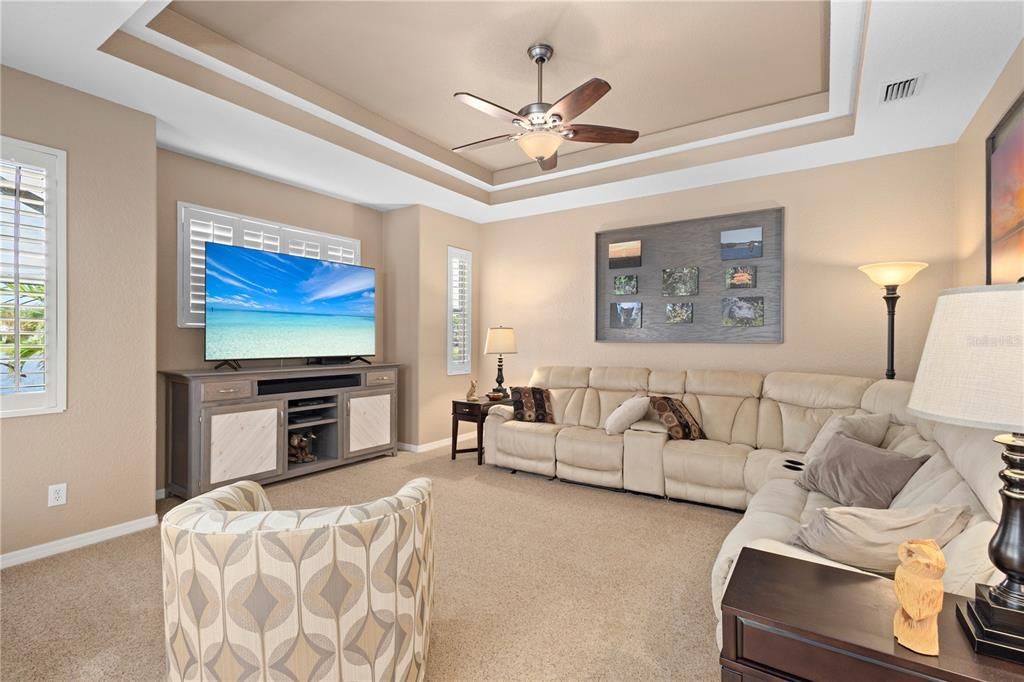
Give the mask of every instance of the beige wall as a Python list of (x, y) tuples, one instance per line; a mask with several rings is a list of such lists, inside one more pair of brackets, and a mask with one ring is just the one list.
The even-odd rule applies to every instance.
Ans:
[(1000, 120), (1024, 90), (1024, 41), (1022, 41), (955, 146), (956, 208), (955, 216), (958, 265), (956, 275), (956, 286), (968, 286), (986, 284), (986, 218), (987, 214), (986, 175), (986, 140)]
[[(479, 225), (423, 206), (413, 206), (384, 214), (386, 279), (392, 291), (398, 291), (387, 311), (389, 348), (392, 360), (403, 364), (399, 432), (399, 441), (406, 444), (421, 445), (450, 437), (451, 399), (465, 396), (471, 377), (480, 375), (475, 365), (471, 375), (447, 375), (446, 347), (447, 343), (447, 246), (453, 246), (473, 252), (473, 320), (473, 358), (477, 358), (482, 346), (479, 330), (481, 278), (480, 274)], [(472, 431), (472, 424), (462, 424), (462, 432)]]
[[(381, 214), (375, 210), (164, 150), (157, 151), (157, 320), (156, 364), (159, 370), (203, 368), (203, 330), (177, 328), (177, 202), (182, 201), (309, 229), (361, 239), (362, 264), (379, 269), (382, 259)], [(165, 477), (163, 421), (163, 380), (157, 388), (160, 418), (157, 438), (157, 489), (163, 488)], [(379, 324), (377, 332), (378, 359), (388, 357), (384, 341), (384, 325)], [(383, 286), (377, 299), (378, 319), (386, 297)]]
[[(897, 324), (896, 372), (899, 378), (913, 378), (938, 291), (954, 282), (953, 147), (942, 147), (857, 162), (730, 183), (558, 213), (489, 224), (481, 227), (483, 327), (503, 324), (517, 329), (520, 354), (506, 357), (506, 376), (510, 383), (527, 381), (534, 366), (545, 364), (640, 366), (655, 368), (729, 368), (761, 371), (798, 370), (881, 377), (885, 366), (885, 311), (880, 292), (855, 266), (887, 260), (924, 260), (932, 265), (900, 290)], [(785, 208), (785, 343), (748, 345), (595, 343), (594, 338), (594, 236), (597, 231), (780, 206)], [(485, 377), (493, 371), (494, 359), (480, 356)]]
[[(0, 424), (0, 513), (3, 553), (149, 516), (154, 513), (155, 371), (156, 232), (155, 221), (156, 147), (153, 117), (11, 69), (2, 68), (1, 134), (67, 151), (68, 356), (68, 407), (65, 413), (5, 419)], [(64, 481), (68, 485), (66, 506), (47, 508), (47, 485)]]

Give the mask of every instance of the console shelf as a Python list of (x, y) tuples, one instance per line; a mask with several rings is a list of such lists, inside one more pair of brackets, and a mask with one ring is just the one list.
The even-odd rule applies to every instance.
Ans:
[[(382, 364), (366, 366), (303, 366), (248, 369), (238, 371), (196, 370), (161, 372), (166, 380), (166, 412), (167, 492), (186, 499), (237, 480), (253, 480), (268, 483), (385, 454), (396, 454), (397, 428), (397, 364)], [(311, 448), (318, 460), (304, 463), (288, 462), (288, 440), (291, 434), (312, 431)], [(293, 422), (295, 416), (317, 417), (308, 421)], [(312, 404), (299, 404), (311, 400), (323, 401)]]

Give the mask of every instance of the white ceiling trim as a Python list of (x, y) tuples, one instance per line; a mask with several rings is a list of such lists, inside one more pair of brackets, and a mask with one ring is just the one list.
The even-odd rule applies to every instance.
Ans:
[[(96, 50), (102, 43), (139, 10), (157, 11), (166, 4), (137, 2), (0, 3), (0, 63), (153, 115), (157, 120), (157, 138), (162, 147), (351, 202), (380, 208), (421, 204), (480, 223), (570, 209), (948, 144), (957, 140), (1024, 35), (1024, 2), (969, 3), (872, 2), (860, 88), (856, 95), (857, 125), (853, 136), (634, 179), (491, 206), (469, 198)], [(923, 88), (917, 96), (894, 104), (880, 105), (878, 95), (884, 82), (924, 72)], [(846, 3), (834, 2), (834, 13)], [(836, 87), (832, 96), (843, 96)]]
[(152, 29), (146, 25), (169, 4), (169, 0), (149, 1), (121, 27), (123, 31), (141, 40), (315, 116), (382, 146), (481, 189), (495, 191), (545, 182), (750, 137), (836, 118), (851, 114), (861, 61), (861, 50), (867, 0), (851, 0), (833, 3), (830, 13), (829, 79), (830, 85), (829, 110), (823, 113), (780, 122), (683, 144), (671, 146), (574, 168), (569, 168), (519, 180), (495, 184), (487, 183), (317, 105)]

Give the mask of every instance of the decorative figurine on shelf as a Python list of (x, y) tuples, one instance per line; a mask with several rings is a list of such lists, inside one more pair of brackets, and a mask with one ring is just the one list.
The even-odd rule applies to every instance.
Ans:
[(316, 461), (317, 457), (312, 451), (312, 443), (317, 437), (311, 430), (301, 434), (297, 433), (293, 433), (289, 435), (288, 457), (288, 461), (292, 463), (307, 463)]
[(467, 392), (466, 396), (466, 400), (475, 402), (480, 400), (477, 394), (477, 380), (474, 378), (470, 378), (470, 386)]
[(934, 656), (939, 655), (938, 629), (937, 618), (942, 608), (944, 591), (942, 578), (946, 568), (945, 560), (940, 548), (934, 540), (912, 540), (901, 543), (897, 552), (901, 565), (895, 570), (894, 587), (900, 606), (894, 616), (894, 635), (899, 644), (917, 653)]

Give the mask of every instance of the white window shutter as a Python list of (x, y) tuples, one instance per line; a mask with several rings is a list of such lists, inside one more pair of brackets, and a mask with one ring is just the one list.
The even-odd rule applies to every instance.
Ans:
[(205, 244), (212, 242), (349, 264), (360, 265), (361, 242), (356, 239), (269, 222), (237, 214), (178, 202), (179, 230), (179, 262), (178, 327), (204, 327), (205, 320)]
[(472, 373), (472, 252), (454, 247), (448, 247), (447, 286), (448, 291), (447, 302), (447, 363), (448, 375), (459, 375)]
[(0, 301), (0, 416), (22, 416), (62, 411), (66, 406), (66, 343), (65, 180), (66, 156), (62, 151), (4, 137), (0, 141)]

